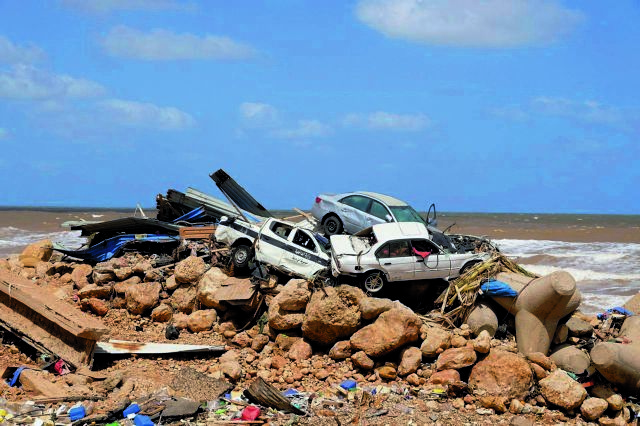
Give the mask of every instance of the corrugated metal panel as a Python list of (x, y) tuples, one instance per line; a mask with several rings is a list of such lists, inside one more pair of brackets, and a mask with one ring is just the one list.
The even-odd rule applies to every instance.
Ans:
[(239, 208), (248, 212), (251, 214), (263, 217), (274, 217), (271, 213), (255, 199), (222, 169), (219, 170), (210, 175), (220, 190), (234, 202)]

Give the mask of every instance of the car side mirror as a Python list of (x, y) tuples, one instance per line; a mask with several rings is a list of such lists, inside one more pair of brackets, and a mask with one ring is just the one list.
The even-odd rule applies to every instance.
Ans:
[(389, 223), (393, 222), (393, 219), (391, 215), (387, 214), (385, 217), (386, 222)]

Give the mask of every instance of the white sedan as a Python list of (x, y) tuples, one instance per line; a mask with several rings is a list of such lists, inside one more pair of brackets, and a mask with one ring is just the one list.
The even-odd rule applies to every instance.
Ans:
[[(363, 289), (369, 293), (379, 292), (389, 282), (428, 279), (448, 279), (457, 277), (475, 264), (489, 259), (494, 246), (486, 239), (468, 236), (456, 236), (450, 239), (450, 246), (446, 249), (433, 242), (431, 234), (424, 223), (412, 222), (402, 222), (375, 225), (351, 236), (345, 235), (334, 235), (330, 237), (331, 245), (331, 267), (333, 276), (346, 275), (360, 277)], [(456, 246), (455, 242), (465, 241), (464, 248)]]

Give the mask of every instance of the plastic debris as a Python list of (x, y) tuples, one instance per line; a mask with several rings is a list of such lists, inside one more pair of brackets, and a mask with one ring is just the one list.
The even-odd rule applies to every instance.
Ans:
[(343, 389), (348, 390), (355, 389), (357, 386), (357, 382), (354, 380), (349, 379), (342, 382), (340, 385)]

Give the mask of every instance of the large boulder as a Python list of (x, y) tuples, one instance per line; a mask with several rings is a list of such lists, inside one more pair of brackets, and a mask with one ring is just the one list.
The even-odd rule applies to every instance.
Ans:
[(207, 267), (207, 266), (202, 258), (195, 256), (189, 256), (189, 257), (181, 261), (176, 265), (174, 274), (177, 282), (189, 284), (198, 282), (205, 272)]
[(488, 356), (483, 360), (479, 362), (472, 368), (468, 383), (470, 388), (476, 396), (495, 396), (505, 398), (509, 400), (514, 399), (523, 399), (529, 394), (529, 390), (533, 382), (533, 376), (529, 365), (525, 359), (518, 355), (506, 351), (492, 350)]
[(377, 357), (385, 355), (409, 343), (417, 341), (420, 336), (420, 328), (422, 324), (421, 320), (414, 312), (407, 308), (401, 307), (394, 307), (394, 308), (381, 314), (375, 322), (359, 330), (351, 336), (350, 340), (352, 347), (364, 351), (367, 355)]
[(216, 311), (212, 309), (204, 310), (197, 311), (188, 316), (187, 325), (190, 331), (194, 333), (204, 331), (210, 330), (217, 319), (217, 315)]
[(299, 311), (304, 309), (309, 301), (311, 294), (309, 290), (309, 285), (307, 281), (303, 279), (292, 279), (287, 283), (276, 297), (278, 300), (279, 305), (282, 310), (289, 311)]
[(161, 285), (155, 281), (151, 283), (142, 283), (130, 286), (126, 291), (125, 296), (127, 309), (130, 313), (138, 315), (143, 315), (152, 309), (158, 302)]
[(640, 315), (640, 292), (634, 296), (627, 300), (624, 305), (624, 308), (638, 315)]
[(327, 346), (332, 345), (338, 341), (350, 336), (355, 332), (360, 324), (360, 314), (357, 303), (353, 302), (351, 293), (343, 291), (340, 287), (336, 288), (327, 287), (324, 291), (318, 291), (313, 294), (306, 308), (302, 325), (302, 331), (305, 338), (314, 342)]
[(19, 258), (20, 262), (26, 267), (36, 267), (37, 263), (41, 261), (49, 261), (53, 252), (53, 245), (52, 241), (47, 239), (48, 240), (42, 240), (31, 244), (26, 247), (20, 255)]
[(545, 378), (539, 381), (539, 389), (544, 398), (550, 403), (567, 410), (573, 410), (579, 407), (587, 396), (587, 392), (581, 384), (571, 378), (563, 371), (558, 369)]
[(470, 346), (463, 346), (465, 347), (451, 348), (446, 350), (440, 354), (436, 362), (436, 368), (438, 371), (442, 370), (453, 369), (457, 370), (472, 365), (476, 362), (477, 358), (475, 350)]
[(197, 291), (195, 287), (191, 286), (184, 285), (175, 290), (173, 294), (170, 299), (170, 303), (174, 310), (188, 314), (194, 312), (197, 295)]
[(239, 280), (236, 278), (230, 278), (220, 269), (212, 266), (202, 277), (199, 283), (197, 296), (200, 303), (204, 306), (210, 308), (214, 308), (218, 311), (222, 312), (226, 310), (226, 308), (216, 296), (216, 292), (221, 288), (223, 282), (227, 280)]
[(433, 358), (450, 347), (451, 332), (439, 327), (435, 326), (427, 329), (427, 335), (420, 348), (425, 358)]
[(90, 278), (92, 274), (93, 270), (92, 266), (87, 264), (80, 264), (75, 267), (71, 273), (71, 277), (77, 288), (81, 289), (90, 284)]
[(365, 297), (360, 300), (359, 307), (360, 311), (362, 315), (362, 319), (367, 320), (371, 320), (377, 318), (380, 314), (389, 310), (393, 308), (394, 304), (390, 299), (369, 297)]

